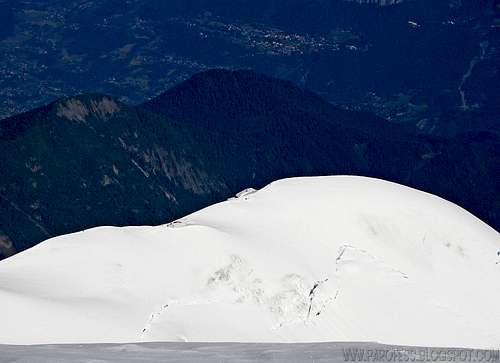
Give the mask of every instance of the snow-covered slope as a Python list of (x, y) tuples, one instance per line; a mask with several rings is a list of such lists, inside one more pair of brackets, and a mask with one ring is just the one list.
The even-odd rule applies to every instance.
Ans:
[(156, 227), (98, 228), (52, 239), (0, 263), (0, 343), (26, 344), (37, 343), (166, 341), (307, 342), (314, 341), (374, 341), (386, 343), (433, 346), (491, 347), (500, 345), (500, 293), (499, 234), (463, 209), (434, 196), (395, 184), (368, 178), (340, 176), (290, 179), (276, 182), (257, 192), (247, 190), (236, 198), (210, 207), (170, 224)]

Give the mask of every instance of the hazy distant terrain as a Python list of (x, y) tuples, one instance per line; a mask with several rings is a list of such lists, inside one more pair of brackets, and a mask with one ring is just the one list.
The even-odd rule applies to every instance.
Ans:
[(5, 117), (40, 106), (55, 99), (85, 92), (100, 92), (113, 95), (129, 103), (143, 102), (202, 70), (215, 67), (248, 68), (273, 76), (286, 79), (320, 94), (334, 104), (351, 109), (368, 110), (392, 121), (417, 123), (422, 131), (443, 134), (455, 134), (463, 130), (495, 127), (499, 106), (499, 32), (494, 27), (491, 1), (423, 0), (407, 1), (388, 6), (376, 6), (377, 2), (332, 0), (326, 1), (314, 0), (204, 1), (117, 0), (25, 1), (0, 0), (0, 54), (0, 118)]

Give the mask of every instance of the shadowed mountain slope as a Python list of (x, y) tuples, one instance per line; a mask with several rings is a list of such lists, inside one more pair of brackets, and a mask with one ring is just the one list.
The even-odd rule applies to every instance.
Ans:
[(4, 247), (4, 256), (29, 247), (49, 237), (100, 225), (135, 225), (164, 223), (226, 198), (247, 187), (260, 187), (274, 180), (292, 176), (351, 174), (377, 177), (401, 183), (439, 195), (464, 207), (494, 227), (499, 228), (499, 187), (494, 175), (500, 160), (500, 142), (497, 135), (488, 133), (463, 134), (453, 139), (415, 137), (405, 126), (390, 124), (371, 114), (339, 110), (314, 94), (296, 87), (290, 83), (247, 71), (213, 70), (201, 73), (141, 106), (130, 107), (104, 95), (94, 94), (60, 100), (47, 106), (0, 122), (0, 144), (2, 148), (0, 190), (0, 229), (5, 246), (12, 244), (14, 249)]

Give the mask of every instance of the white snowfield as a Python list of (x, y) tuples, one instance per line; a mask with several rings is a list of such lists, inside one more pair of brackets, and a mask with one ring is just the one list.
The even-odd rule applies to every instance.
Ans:
[(285, 342), (374, 341), (388, 344), (488, 348), (500, 346), (500, 234), (464, 210), (440, 198), (389, 182), (361, 177), (336, 176), (288, 179), (273, 183), (258, 192), (248, 191), (238, 197), (202, 210), (173, 223), (156, 227), (98, 228), (51, 239), (27, 251), (0, 262), (0, 344), (14, 344), (167, 341), (212, 342)]

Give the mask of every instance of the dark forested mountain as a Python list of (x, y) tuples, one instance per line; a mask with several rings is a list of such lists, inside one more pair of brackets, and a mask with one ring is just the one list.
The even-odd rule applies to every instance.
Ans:
[(0, 246), (3, 256), (22, 250), (52, 236), (101, 225), (159, 224), (167, 222), (214, 202), (222, 200), (247, 187), (259, 187), (278, 178), (301, 175), (350, 174), (372, 176), (398, 182), (440, 195), (466, 208), (496, 228), (500, 227), (500, 192), (496, 174), (500, 160), (500, 139), (494, 132), (468, 132), (449, 138), (415, 136), (412, 127), (390, 123), (372, 114), (339, 109), (312, 93), (287, 82), (249, 71), (212, 70), (198, 74), (143, 105), (131, 107), (107, 95), (93, 94), (61, 99), (44, 107), (0, 121), (0, 171)]
[(129, 103), (140, 103), (199, 72), (211, 68), (252, 69), (274, 77), (286, 79), (315, 92), (340, 108), (369, 111), (391, 121), (415, 124), (421, 132), (449, 136), (467, 131), (498, 130), (498, 116), (500, 108), (500, 35), (492, 0), (408, 0), (404, 1), (340, 0), (76, 0), (28, 0), (24, 1), (0, 0), (0, 96), (0, 117), (16, 114), (66, 96), (94, 91), (120, 96), (120, 100)]
[(61, 100), (44, 107), (1, 122), (0, 143), (4, 153), (0, 160), (2, 175), (0, 184), (1, 226), (4, 240), (13, 242), (15, 251), (22, 250), (48, 237), (99, 225), (158, 224), (214, 201), (216, 196), (228, 195), (228, 190), (216, 174), (206, 167), (195, 141), (201, 140), (195, 129), (173, 127), (169, 120), (142, 117), (139, 111), (102, 95), (87, 95)]

